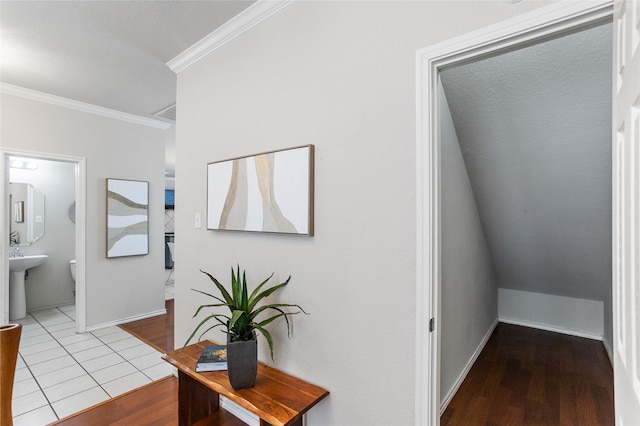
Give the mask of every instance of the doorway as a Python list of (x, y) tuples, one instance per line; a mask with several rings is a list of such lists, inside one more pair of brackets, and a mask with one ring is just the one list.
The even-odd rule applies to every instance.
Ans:
[[(70, 299), (74, 301), (76, 308), (76, 332), (86, 332), (85, 284), (86, 270), (85, 262), (86, 208), (85, 204), (86, 172), (86, 162), (84, 158), (11, 150), (2, 150), (5, 183), (1, 187), (3, 200), (8, 200), (10, 196), (10, 180), (12, 175), (16, 181), (26, 182), (35, 178), (40, 181), (39, 187), (49, 185), (46, 174), (66, 170), (67, 176), (67, 187), (72, 192), (66, 194), (57, 191), (56, 185), (50, 186), (44, 194), (45, 201), (50, 207), (44, 211), (44, 216), (33, 220), (44, 225), (44, 235), (37, 241), (27, 241), (26, 234), (12, 229), (11, 211), (8, 203), (1, 213), (4, 217), (1, 235), (8, 241), (14, 235), (17, 251), (29, 254), (30, 248), (56, 260), (56, 267), (48, 277), (58, 274), (62, 280), (71, 278), (69, 260), (76, 259), (76, 274), (75, 282), (71, 281), (67, 284), (73, 288), (64, 290), (71, 291), (71, 295), (62, 296), (63, 300)], [(9, 316), (9, 256), (6, 245), (3, 245), (2, 261), (7, 263), (6, 273), (2, 275), (2, 288), (3, 302), (0, 307), (3, 323), (7, 323), (11, 320)], [(51, 228), (53, 221), (58, 221), (70, 232), (47, 239), (47, 219)], [(30, 162), (35, 169), (30, 172), (26, 169), (22, 170), (12, 167), (11, 160), (16, 158), (24, 159), (25, 164)], [(49, 238), (60, 226), (53, 224), (54, 228), (49, 229)], [(37, 170), (38, 163), (41, 167), (40, 174)], [(41, 305), (48, 302), (38, 301)], [(75, 235), (67, 235), (73, 231)], [(43, 250), (51, 253), (41, 253)], [(67, 240), (63, 245), (62, 239)]]
[(441, 230), (441, 172), (440, 119), (438, 106), (440, 101), (437, 89), (441, 70), (454, 65), (465, 63), (503, 51), (514, 50), (522, 46), (610, 21), (612, 14), (612, 3), (607, 1), (594, 4), (561, 4), (549, 6), (541, 12), (521, 16), (512, 20), (445, 43), (418, 51), (417, 58), (418, 75), (417, 94), (417, 155), (418, 159), (417, 182), (417, 221), (418, 225), (417, 246), (417, 320), (416, 343), (417, 347), (416, 424), (439, 424), (440, 408), (440, 390), (441, 290), (442, 273), (441, 268), (442, 239)]

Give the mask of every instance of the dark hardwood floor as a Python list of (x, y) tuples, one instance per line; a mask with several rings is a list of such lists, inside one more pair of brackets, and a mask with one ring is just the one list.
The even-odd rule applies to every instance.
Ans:
[[(147, 385), (70, 416), (50, 425), (66, 426), (178, 426), (178, 381), (176, 377), (170, 376)], [(205, 426), (209, 425), (224, 426), (246, 426), (246, 424), (224, 410), (220, 410), (213, 415), (196, 424), (195, 426)]]
[[(613, 398), (613, 373), (602, 342), (500, 323), (442, 417), (440, 422), (444, 426), (461, 425), (465, 426), (482, 425), (503, 426), (614, 425)], [(60, 426), (99, 426), (106, 425), (177, 426), (178, 390), (177, 378), (171, 376), (102, 403), (54, 423)], [(167, 302), (167, 315), (133, 322), (120, 327), (164, 352), (173, 350), (173, 300)], [(217, 425), (232, 426), (245, 424), (222, 410), (217, 419), (207, 419)]]
[(72, 426), (141, 425), (150, 426), (173, 426), (178, 424), (178, 381), (176, 377), (170, 376), (106, 401), (54, 423), (51, 425)]
[(602, 342), (529, 328), (500, 323), (441, 418), (441, 425), (503, 425), (507, 426), (532, 425), (614, 425), (613, 371)]
[(168, 352), (174, 350), (174, 299), (165, 300), (165, 306), (168, 314), (140, 320), (120, 325), (119, 327), (147, 343), (162, 352)]

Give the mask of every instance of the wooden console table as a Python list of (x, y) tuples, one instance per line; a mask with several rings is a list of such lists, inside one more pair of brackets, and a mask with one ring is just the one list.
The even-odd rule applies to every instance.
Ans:
[(218, 417), (221, 411), (219, 403), (219, 395), (224, 395), (228, 399), (258, 416), (262, 425), (280, 425), (303, 426), (303, 414), (329, 394), (326, 390), (289, 375), (274, 368), (258, 363), (258, 372), (254, 388), (235, 390), (229, 383), (227, 371), (195, 372), (196, 362), (206, 345), (216, 344), (210, 341), (204, 341), (164, 354), (162, 358), (177, 368), (179, 381), (179, 425), (181, 426), (213, 422), (214, 418)]

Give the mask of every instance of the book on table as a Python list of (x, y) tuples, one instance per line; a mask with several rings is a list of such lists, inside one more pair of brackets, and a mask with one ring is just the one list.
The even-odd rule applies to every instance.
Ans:
[(203, 351), (196, 364), (195, 371), (198, 372), (214, 371), (227, 370), (227, 347), (224, 345), (207, 345)]

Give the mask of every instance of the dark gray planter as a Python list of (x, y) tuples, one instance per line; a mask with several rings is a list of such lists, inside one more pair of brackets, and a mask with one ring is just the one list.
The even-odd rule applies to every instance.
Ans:
[(229, 381), (234, 389), (241, 389), (250, 388), (254, 386), (257, 373), (257, 340), (229, 342), (227, 344), (227, 361)]

